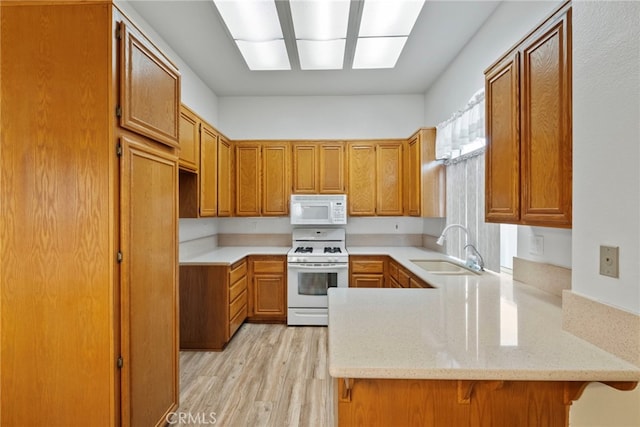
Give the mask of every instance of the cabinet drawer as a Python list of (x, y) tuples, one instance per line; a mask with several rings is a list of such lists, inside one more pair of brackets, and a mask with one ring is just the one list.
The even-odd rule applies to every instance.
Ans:
[(229, 314), (229, 319), (231, 320), (232, 319), (241, 311), (242, 307), (247, 305), (247, 292), (243, 291), (237, 298), (230, 303)]
[(245, 276), (241, 278), (241, 279), (234, 283), (230, 285), (229, 294), (229, 301), (232, 302), (244, 291), (247, 289), (247, 277)]
[(402, 268), (398, 268), (398, 281), (401, 286), (406, 288), (410, 287), (410, 283), (409, 279), (410, 279), (409, 273), (402, 269)]
[(229, 282), (229, 286), (231, 286), (247, 273), (247, 263), (245, 259), (241, 261), (236, 263), (231, 266)]
[(233, 335), (242, 324), (245, 320), (247, 316), (247, 304), (241, 306), (239, 310), (234, 317), (231, 318), (229, 324), (229, 337), (230, 339)]
[(253, 273), (283, 273), (285, 270), (285, 262), (282, 260), (254, 260), (253, 263)]
[(353, 261), (352, 266), (352, 273), (384, 273), (384, 260), (364, 260), (362, 261)]

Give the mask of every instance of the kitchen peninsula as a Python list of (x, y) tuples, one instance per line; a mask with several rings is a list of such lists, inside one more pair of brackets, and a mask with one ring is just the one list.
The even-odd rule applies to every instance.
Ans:
[(386, 254), (431, 285), (435, 289), (331, 289), (329, 297), (329, 372), (337, 381), (337, 417), (339, 426), (360, 425), (473, 426), (490, 425), (568, 426), (569, 407), (590, 382), (601, 382), (620, 390), (632, 390), (640, 379), (640, 368), (616, 357), (562, 330), (561, 298), (514, 281), (508, 276), (485, 272), (479, 275), (441, 275), (427, 273), (412, 263), (411, 259), (439, 258), (443, 255), (414, 248), (349, 248), (351, 253), (375, 255)]

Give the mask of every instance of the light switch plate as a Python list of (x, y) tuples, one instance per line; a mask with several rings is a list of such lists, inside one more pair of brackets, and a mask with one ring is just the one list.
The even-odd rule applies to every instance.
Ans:
[(600, 274), (603, 275), (615, 278), (619, 278), (619, 248), (617, 247), (606, 246), (600, 245)]

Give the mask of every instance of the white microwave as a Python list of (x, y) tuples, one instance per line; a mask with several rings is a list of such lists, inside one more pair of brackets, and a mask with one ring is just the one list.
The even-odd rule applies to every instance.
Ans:
[(338, 225), (347, 223), (347, 196), (343, 194), (341, 195), (292, 195), (290, 205), (291, 224), (300, 225)]

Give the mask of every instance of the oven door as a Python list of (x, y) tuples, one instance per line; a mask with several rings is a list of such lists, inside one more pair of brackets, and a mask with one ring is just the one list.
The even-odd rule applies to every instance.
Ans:
[(288, 306), (291, 308), (328, 308), (328, 303), (327, 290), (331, 287), (348, 287), (348, 263), (334, 264), (295, 263), (288, 263)]

